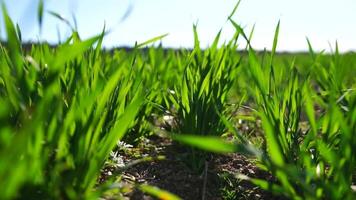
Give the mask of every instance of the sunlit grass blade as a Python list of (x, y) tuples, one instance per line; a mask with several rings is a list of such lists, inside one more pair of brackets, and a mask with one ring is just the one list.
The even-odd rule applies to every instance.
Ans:
[(136, 48), (140, 48), (152, 43), (153, 43), (162, 39), (167, 36), (168, 36), (168, 33), (161, 35), (150, 39), (141, 43), (140, 43), (135, 46)]
[(155, 197), (160, 200), (180, 200), (181, 198), (171, 193), (164, 190), (158, 188), (154, 186), (152, 186), (145, 184), (143, 184), (139, 186), (139, 189), (146, 193), (151, 195)]
[[(231, 19), (230, 20), (230, 21), (236, 30), (237, 33), (241, 34), (247, 43), (250, 48), (251, 46), (251, 42), (250, 44), (249, 36), (248, 38), (243, 29), (243, 28), (234, 21)], [(254, 31), (250, 32), (253, 33), (253, 32)], [(252, 37), (252, 34), (251, 35)]]
[(90, 48), (91, 48), (93, 44), (99, 40), (103, 36), (99, 35), (86, 40), (81, 42), (77, 42), (71, 45), (69, 44), (64, 44), (59, 47), (58, 48), (56, 54), (52, 59), (50, 71), (56, 71), (60, 69), (63, 69), (65, 63), (69, 61), (82, 54)]
[(274, 36), (272, 49), (271, 56), (271, 61), (270, 66), (272, 65), (273, 59), (276, 52), (278, 40), (280, 25), (280, 21), (278, 21), (278, 23), (276, 27), (275, 34)]
[(231, 18), (236, 12), (241, 2), (241, 0), (238, 0), (234, 7), (232, 11), (228, 17), (228, 20), (232, 19)]
[(306, 38), (309, 50), (309, 54), (310, 54), (313, 60), (315, 60), (316, 57), (311, 43), (308, 38)]
[(232, 153), (237, 151), (236, 147), (233, 143), (229, 143), (225, 141), (219, 137), (213, 136), (206, 136), (192, 135), (186, 134), (182, 135), (178, 134), (174, 134), (170, 136), (175, 140), (191, 146), (197, 147), (204, 150), (211, 152), (220, 153)]
[(16, 30), (19, 40), (20, 43), (22, 43), (22, 35), (21, 30), (18, 23), (17, 25), (16, 23)]
[(3, 18), (5, 22), (6, 31), (8, 46), (9, 44), (9, 55), (11, 60), (11, 64), (14, 67), (15, 71), (19, 77), (21, 77), (23, 73), (22, 64), (23, 64), (23, 60), (21, 56), (21, 45), (20, 41), (18, 37), (19, 36), (13, 23), (8, 14), (6, 7), (4, 3), (2, 3), (2, 8)]

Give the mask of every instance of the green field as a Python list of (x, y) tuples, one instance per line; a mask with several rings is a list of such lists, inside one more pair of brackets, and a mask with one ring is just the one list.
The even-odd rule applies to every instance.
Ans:
[[(197, 27), (193, 25), (194, 49), (166, 49), (151, 44), (165, 38), (164, 35), (137, 44), (130, 49), (103, 50), (102, 46), (105, 30), (93, 38), (81, 39), (75, 30), (67, 40), (53, 47), (45, 43), (38, 43), (25, 48), (22, 44), (20, 30), (11, 20), (3, 7), (7, 39), (0, 44), (0, 199), (151, 199), (286, 199), (356, 199), (356, 53), (339, 53), (337, 42), (330, 53), (313, 51), (312, 41), (308, 42), (309, 53), (278, 53), (278, 23), (271, 51), (256, 51), (249, 45), (251, 36), (230, 18), (230, 23), (236, 30), (234, 37), (223, 43), (219, 41), (220, 33), (206, 50), (200, 48)], [(247, 46), (240, 46), (241, 39), (247, 41)]]

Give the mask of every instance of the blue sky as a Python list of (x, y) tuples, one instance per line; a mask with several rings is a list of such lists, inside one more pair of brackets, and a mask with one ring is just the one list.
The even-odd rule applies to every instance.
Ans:
[[(113, 31), (106, 37), (104, 43), (107, 47), (127, 45), (133, 45), (136, 41), (141, 42), (156, 36), (169, 33), (167, 37), (162, 40), (163, 45), (169, 47), (191, 47), (193, 43), (193, 36), (192, 27), (193, 23), (198, 23), (198, 30), (202, 48), (210, 44), (219, 30), (223, 29), (222, 40), (229, 40), (234, 33), (234, 29), (226, 20), (237, 0), (96, 0), (45, 0), (45, 10), (55, 11), (72, 22), (73, 14), (77, 21), (79, 33), (83, 39), (100, 33), (105, 22), (107, 27)], [(307, 49), (306, 36), (310, 39), (315, 49), (322, 50), (330, 50), (329, 43), (334, 44), (337, 39), (342, 51), (356, 50), (356, 0), (350, 0), (264, 0), (242, 0), (239, 8), (233, 19), (244, 27), (248, 33), (255, 23), (256, 27), (252, 43), (256, 49), (271, 48), (275, 27), (278, 21), (281, 20), (281, 27), (278, 47), (279, 51), (298, 51)], [(40, 35), (36, 19), (37, 0), (5, 0), (9, 12), (14, 21), (20, 25), (24, 39), (30, 39), (35, 41), (41, 39), (51, 42), (58, 42), (58, 29), (62, 40), (70, 34), (70, 29), (60, 21), (49, 14), (45, 14), (42, 34)]]

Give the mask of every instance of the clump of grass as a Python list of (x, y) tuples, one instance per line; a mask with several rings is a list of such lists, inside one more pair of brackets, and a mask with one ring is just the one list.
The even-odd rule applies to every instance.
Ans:
[[(236, 70), (239, 65), (239, 60), (236, 55), (236, 44), (234, 40), (226, 44), (219, 48), (218, 45), (220, 32), (216, 37), (212, 46), (203, 51), (200, 49), (196, 26), (194, 26), (195, 46), (193, 50), (188, 56), (185, 62), (185, 70), (180, 84), (175, 87), (174, 93), (170, 93), (170, 98), (177, 111), (176, 121), (177, 126), (175, 131), (180, 134), (193, 134), (203, 136), (220, 136), (225, 132), (225, 127), (223, 123), (220, 119), (220, 115), (226, 111), (227, 107), (227, 96), (229, 91), (233, 84)], [(187, 156), (186, 161), (194, 170), (199, 171), (203, 168), (206, 158), (206, 154), (192, 147)]]
[[(259, 187), (279, 193), (294, 199), (322, 199), (327, 197), (352, 199), (355, 194), (351, 189), (353, 172), (356, 168), (352, 154), (345, 149), (353, 149), (356, 145), (352, 136), (355, 131), (354, 110), (355, 96), (351, 85), (346, 86), (343, 79), (335, 80), (334, 77), (340, 77), (336, 70), (325, 71), (325, 67), (318, 62), (309, 42), (310, 54), (314, 61), (314, 65), (307, 74), (300, 74), (292, 61), (291, 66), (283, 71), (272, 64), (277, 44), (279, 25), (278, 23), (271, 53), (267, 65), (258, 61), (256, 54), (252, 48), (249, 49), (249, 74), (255, 85), (251, 89), (254, 95), (262, 122), (266, 142), (264, 159), (261, 160), (264, 167), (270, 171), (278, 179), (278, 183), (273, 184), (260, 180), (253, 180)], [(301, 125), (303, 112), (307, 115), (310, 128), (305, 131)], [(333, 55), (334, 59), (328, 62), (331, 70), (335, 67), (335, 58), (340, 58), (337, 50)], [(319, 84), (315, 87), (311, 73)], [(319, 88), (324, 88), (324, 94), (319, 93)], [(349, 92), (345, 92), (341, 85), (347, 88)], [(317, 81), (321, 79), (330, 81)]]
[[(101, 169), (113, 148), (133, 123), (142, 103), (141, 88), (135, 79), (125, 79), (124, 67), (103, 66), (100, 54), (101, 44), (105, 33), (83, 41), (73, 38), (53, 49), (45, 44), (34, 46), (29, 53), (22, 51), (21, 46), (19, 29), (15, 28), (4, 7), (3, 8), (7, 37), (7, 48), (1, 45), (0, 96), (1, 107), (0, 118), (1, 123), (0, 130), (1, 139), (0, 144), (0, 187), (2, 199), (22, 198), (31, 199), (80, 199), (97, 198), (101, 193), (94, 189)], [(131, 90), (133, 95), (130, 102), (126, 102), (127, 95), (126, 90)]]
[(251, 46), (250, 40), (246, 36), (241, 27), (231, 20), (238, 33), (243, 35), (249, 45), (248, 52), (248, 65), (243, 66), (244, 74), (248, 76), (249, 84), (243, 84), (256, 105), (255, 111), (257, 116), (261, 119), (264, 136), (264, 144), (260, 149), (251, 145), (244, 137), (240, 135), (228, 121), (224, 120), (226, 126), (239, 137), (239, 141), (235, 144), (228, 143), (218, 138), (205, 137), (187, 137), (178, 139), (199, 148), (215, 152), (239, 152), (257, 158), (257, 163), (260, 168), (269, 172), (276, 178), (277, 182), (271, 182), (267, 180), (247, 177), (244, 173), (235, 175), (239, 179), (248, 180), (265, 190), (293, 199), (323, 199), (327, 198), (338, 199), (355, 199), (355, 191), (354, 191), (356, 163), (353, 151), (356, 147), (354, 134), (356, 130), (356, 100), (355, 85), (347, 76), (343, 76), (346, 71), (353, 74), (351, 69), (342, 64), (342, 57), (337, 50), (330, 56), (328, 61), (321, 62), (322, 53), (318, 54), (314, 52), (308, 40), (310, 55), (313, 61), (307, 72), (300, 72), (295, 64), (294, 58), (289, 66), (280, 66), (273, 64), (278, 40), (279, 24), (276, 29), (272, 51), (264, 54), (261, 61)]

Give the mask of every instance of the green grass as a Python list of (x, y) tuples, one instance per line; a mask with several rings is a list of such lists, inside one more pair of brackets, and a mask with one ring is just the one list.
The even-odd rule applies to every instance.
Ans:
[[(233, 84), (236, 73), (236, 69), (239, 67), (240, 61), (239, 57), (234, 56), (236, 48), (235, 38), (221, 48), (217, 47), (219, 40), (220, 32), (216, 37), (212, 46), (204, 51), (200, 49), (196, 26), (194, 26), (195, 46), (191, 53), (186, 58), (183, 76), (180, 83), (175, 85), (174, 93), (170, 95), (170, 99), (175, 107), (177, 111), (176, 119), (177, 125), (175, 132), (181, 134), (190, 134), (210, 136), (221, 136), (225, 130), (225, 126), (220, 118), (220, 114), (226, 114), (227, 104), (227, 96)], [(204, 153), (192, 148), (188, 154), (187, 161), (192, 168), (197, 171), (202, 171), (207, 155)], [(183, 60), (185, 58), (177, 58)]]
[[(355, 148), (356, 117), (355, 67), (348, 54), (344, 55), (339, 54), (337, 43), (334, 52), (330, 55), (325, 55), (313, 51), (309, 42), (311, 64), (298, 67), (297, 58), (293, 58), (285, 65), (276, 65), (274, 61), (278, 37), (279, 23), (276, 30), (272, 52), (264, 52), (261, 57), (249, 46), (246, 64), (242, 66), (241, 72), (244, 76), (241, 81), (247, 81), (237, 90), (248, 93), (250, 104), (255, 105), (256, 114), (262, 122), (262, 130), (264, 134), (264, 139), (261, 148), (255, 146), (251, 152), (250, 143), (243, 139), (237, 142), (235, 150), (231, 148), (226, 152), (238, 152), (255, 157), (258, 161), (259, 167), (271, 173), (278, 181), (273, 183), (266, 180), (250, 178), (242, 174), (235, 175), (240, 179), (249, 180), (261, 188), (294, 199), (323, 199), (327, 198), (336, 199), (355, 199), (355, 192), (351, 187), (355, 182), (355, 156), (353, 152)], [(221, 139), (216, 139), (215, 143), (209, 138), (210, 146), (205, 146), (203, 138), (191, 140), (184, 140), (185, 143), (214, 152), (218, 151), (215, 147), (222, 143)], [(238, 32), (245, 35), (240, 27), (232, 21)], [(238, 132), (232, 127), (231, 131), (241, 138)], [(301, 122), (307, 122), (308, 128), (303, 127)], [(221, 148), (223, 152), (227, 148)]]
[[(103, 38), (103, 34), (84, 41), (77, 40), (73, 37), (53, 50), (44, 44), (32, 48), (29, 55), (21, 50), (18, 33), (3, 7), (8, 41), (8, 48), (1, 47), (1, 70), (0, 74), (1, 112), (1, 122), (0, 173), (1, 181), (0, 185), (2, 198), (7, 199), (13, 198), (56, 199), (84, 199), (95, 198), (99, 195), (93, 191), (102, 167), (109, 154), (119, 140), (132, 125), (143, 101), (141, 85), (138, 78), (129, 78), (126, 68), (107, 65), (103, 65), (103, 61), (100, 55), (101, 42)], [(96, 48), (92, 47), (96, 42)]]
[[(239, 152), (254, 160), (261, 169), (270, 173), (276, 178), (276, 182), (251, 178), (243, 174), (236, 174), (237, 178), (251, 181), (261, 188), (292, 199), (355, 199), (355, 192), (350, 187), (355, 184), (356, 156), (356, 55), (352, 53), (340, 54), (336, 43), (332, 54), (314, 52), (309, 40), (309, 53), (289, 54), (276, 54), (280, 24), (278, 23), (271, 52), (256, 52), (249, 44), (244, 52), (236, 51), (239, 46), (238, 38), (250, 39), (240, 26), (230, 19), (236, 10), (237, 6), (228, 19), (237, 31), (231, 40), (220, 45), (218, 33), (210, 48), (200, 49), (197, 29), (194, 25), (195, 46), (193, 50), (165, 50), (161, 46), (145, 48), (149, 44), (161, 39), (164, 35), (139, 43), (130, 51), (119, 49), (109, 52), (103, 51), (101, 45), (106, 33), (104, 28), (101, 34), (82, 41), (74, 27), (72, 36), (55, 48), (43, 43), (34, 45), (29, 49), (22, 49), (20, 28), (14, 25), (3, 6), (3, 16), (7, 39), (0, 49), (0, 199), (97, 199), (113, 188), (118, 180), (110, 179), (98, 186), (98, 179), (102, 169), (119, 139), (132, 145), (157, 132), (155, 125), (163, 116), (169, 115), (175, 122), (165, 130), (175, 140), (186, 145), (185, 161), (194, 171), (201, 172), (211, 152), (218, 153)], [(233, 111), (243, 105), (251, 107), (251, 116), (244, 116), (256, 122), (261, 121), (262, 127), (252, 127), (252, 131), (259, 132), (261, 138), (243, 134), (237, 130)], [(143, 191), (159, 198), (178, 199), (175, 195), (148, 185), (136, 185)], [(39, 1), (38, 24), (43, 24), (43, 1)], [(226, 187), (223, 192), (227, 199), (237, 196)], [(221, 136), (232, 132), (233, 138), (227, 141)], [(248, 140), (262, 142), (257, 144)]]

